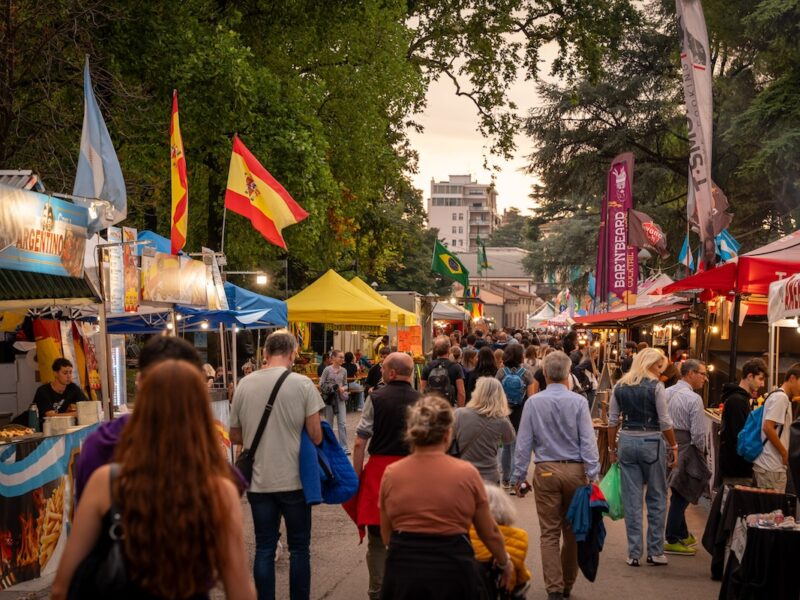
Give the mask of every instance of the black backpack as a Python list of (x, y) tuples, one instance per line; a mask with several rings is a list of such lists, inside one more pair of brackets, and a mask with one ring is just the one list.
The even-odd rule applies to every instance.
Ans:
[(440, 361), (433, 362), (433, 367), (428, 374), (426, 386), (426, 391), (437, 392), (452, 403), (453, 395), (453, 388), (448, 371), (449, 361)]

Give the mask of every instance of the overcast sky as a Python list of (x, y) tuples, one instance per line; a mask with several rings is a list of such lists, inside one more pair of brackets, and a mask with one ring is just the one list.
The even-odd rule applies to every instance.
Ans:
[[(483, 167), (486, 142), (477, 129), (478, 121), (477, 110), (469, 99), (455, 96), (455, 87), (446, 76), (430, 86), (427, 96), (427, 109), (417, 120), (425, 127), (423, 133), (411, 132), (410, 136), (413, 146), (419, 153), (419, 173), (412, 178), (415, 186), (422, 189), (426, 207), (430, 192), (431, 177), (438, 181), (446, 180), (449, 175), (471, 175), (481, 183), (490, 183), (491, 173)], [(517, 135), (517, 149), (513, 160), (503, 161), (495, 157), (490, 157), (490, 163), (498, 164), (502, 170), (496, 174), (496, 187), (498, 195), (498, 212), (502, 214), (504, 209), (515, 207), (524, 213), (533, 205), (528, 197), (531, 186), (537, 182), (534, 176), (525, 175), (521, 170), (527, 163), (525, 156), (531, 152), (532, 145), (525, 135)], [(537, 101), (535, 81), (524, 81), (522, 73), (510, 91), (511, 99), (516, 102), (520, 116), (526, 116), (528, 111)], [(549, 72), (549, 62), (555, 54), (555, 46), (544, 48), (542, 52), (543, 61), (541, 73)]]

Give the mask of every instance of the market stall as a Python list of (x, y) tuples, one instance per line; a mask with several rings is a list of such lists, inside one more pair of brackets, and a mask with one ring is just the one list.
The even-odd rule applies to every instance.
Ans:
[[(108, 387), (101, 387), (104, 356), (96, 340), (100, 334), (96, 326), (85, 321), (85, 309), (98, 306), (99, 294), (85, 278), (84, 263), (88, 218), (87, 209), (42, 193), (0, 185), (0, 341), (3, 359), (0, 363), (0, 410), (7, 415), (26, 414), (38, 387), (53, 380), (52, 363), (55, 358), (65, 357), (72, 361), (74, 381), (89, 398), (100, 400), (108, 396)], [(0, 590), (54, 572), (62, 552), (71, 518), (72, 467), (84, 440), (96, 427), (98, 402), (88, 402), (79, 408), (94, 407), (94, 412), (78, 412), (85, 418), (48, 436), (19, 425), (5, 425), (0, 430)], [(62, 417), (61, 426), (72, 417)]]
[[(390, 326), (398, 322), (400, 307), (393, 308), (373, 298), (343, 278), (333, 270), (329, 270), (318, 279), (303, 290), (286, 301), (288, 312), (288, 319), (291, 323), (305, 327), (311, 324), (320, 324), (324, 326), (323, 351), (329, 350), (329, 340), (333, 341), (335, 332), (342, 332), (358, 340), (362, 334), (376, 335), (388, 332)], [(316, 378), (316, 365), (310, 361), (306, 366), (307, 374)], [(341, 335), (337, 341), (341, 344), (343, 339)]]

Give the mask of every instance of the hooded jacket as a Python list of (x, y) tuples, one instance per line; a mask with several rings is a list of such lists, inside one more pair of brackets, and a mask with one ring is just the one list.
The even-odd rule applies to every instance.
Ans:
[(722, 412), (720, 433), (719, 470), (722, 477), (752, 477), (752, 463), (748, 462), (737, 453), (738, 434), (743, 428), (751, 409), (750, 407), (751, 399), (747, 391), (737, 384), (733, 383), (727, 383), (723, 385), (721, 399), (724, 404)]

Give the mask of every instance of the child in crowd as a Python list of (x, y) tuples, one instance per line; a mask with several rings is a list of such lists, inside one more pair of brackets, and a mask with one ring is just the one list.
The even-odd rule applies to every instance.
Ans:
[(525, 530), (512, 526), (516, 519), (516, 511), (509, 496), (496, 485), (485, 483), (490, 510), (504, 539), (507, 552), (514, 566), (514, 573), (509, 581), (508, 588), (504, 590), (497, 587), (498, 570), (493, 566), (491, 553), (478, 536), (474, 527), (470, 528), (470, 537), (476, 560), (480, 563), (484, 573), (487, 588), (491, 599), (516, 599), (525, 598), (531, 579), (531, 574), (525, 564), (528, 547), (528, 536)]

